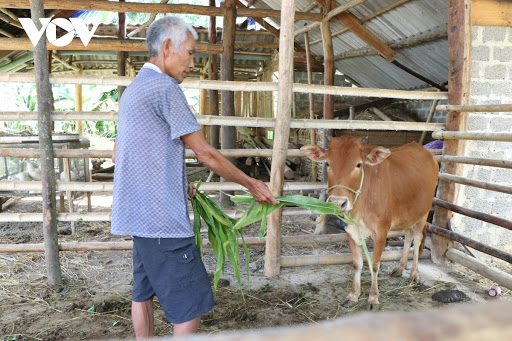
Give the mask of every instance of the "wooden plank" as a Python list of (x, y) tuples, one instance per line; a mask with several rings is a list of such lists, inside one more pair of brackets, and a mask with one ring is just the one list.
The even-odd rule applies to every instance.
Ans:
[[(40, 163), (42, 184), (39, 190), (42, 188), (42, 199), (43, 233), (45, 249), (45, 260), (48, 285), (53, 286), (62, 284), (62, 275), (60, 267), (57, 230), (56, 195), (56, 187), (51, 125), (51, 105), (53, 97), (49, 77), (46, 40), (41, 39), (34, 49), (34, 57), (38, 113), (39, 139), (39, 148), (41, 156)], [(38, 18), (45, 17), (43, 4), (43, 0), (30, 0), (31, 17), (35, 24), (37, 29), (40, 29), (41, 25)]]
[[(278, 102), (277, 107), (276, 126), (274, 132), (274, 141), (272, 159), (270, 189), (274, 196), (282, 195), (283, 187), (283, 178), (284, 170), (287, 154), (290, 129), (290, 123), (292, 106), (293, 82), (294, 36), (295, 0), (283, 1), (281, 7), (281, 20), (279, 62)], [(267, 240), (265, 251), (265, 272), (266, 276), (273, 277), (279, 275), (280, 271), (281, 245), (281, 232), (282, 208), (271, 214), (268, 219)]]
[(471, 0), (471, 11), (472, 25), (485, 26), (501, 26), (512, 27), (512, 1), (508, 0)]
[[(470, 103), (471, 51), (471, 11), (470, 0), (453, 0), (448, 2), (448, 30), (449, 56), (449, 92), (448, 105), (466, 105)], [(457, 202), (459, 191), (459, 186), (452, 182), (440, 181), (438, 187), (436, 197), (443, 200), (453, 203)], [(460, 112), (453, 112), (446, 116), (446, 131), (467, 131), (468, 124), (467, 115)], [(434, 262), (443, 262), (445, 253), (451, 243), (449, 239), (438, 235), (432, 235), (432, 258)], [(452, 212), (436, 206), (432, 223), (443, 228), (448, 228), (448, 223), (452, 216)], [(464, 142), (457, 140), (448, 140), (444, 142), (443, 155), (464, 155)], [(459, 164), (449, 163), (442, 163), (441, 172), (461, 176), (462, 168)]]
[[(46, 9), (79, 10), (121, 12), (142, 13), (158, 13), (191, 14), (210, 16), (223, 16), (225, 12), (223, 8), (216, 7), (181, 4), (160, 4), (136, 3), (130, 2), (122, 3), (106, 1), (93, 1), (71, 0), (62, 1), (60, 0), (44, 0)], [(243, 8), (238, 11), (238, 15), (242, 17), (269, 17), (278, 18), (282, 15), (280, 10)], [(21, 9), (25, 9), (29, 8), (29, 1), (25, 0), (0, 0), (0, 8)], [(296, 12), (296, 19), (300, 20), (321, 21), (321, 15), (317, 13)]]
[[(146, 52), (147, 50), (145, 43), (145, 40), (124, 40), (105, 38), (92, 38), (87, 46), (84, 46), (82, 42), (79, 38), (75, 38), (67, 46), (55, 46), (49, 43), (47, 48), (55, 51), (64, 50), (89, 51), (117, 51), (140, 52)], [(0, 37), (0, 50), (31, 50), (34, 48), (29, 38), (8, 38)], [(198, 42), (196, 44), (196, 52), (213, 53), (222, 54), (222, 45), (215, 45)]]

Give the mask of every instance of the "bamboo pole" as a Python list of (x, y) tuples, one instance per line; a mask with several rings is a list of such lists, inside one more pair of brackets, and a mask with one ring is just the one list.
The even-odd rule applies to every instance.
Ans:
[(492, 267), (487, 264), (482, 262), (475, 258), (466, 255), (460, 251), (452, 248), (449, 248), (446, 253), (446, 258), (467, 268), (485, 277), (510, 290), (512, 290), (512, 276), (505, 272), (498, 269)]
[(427, 231), (430, 231), (433, 235), (440, 235), (444, 237), (453, 241), (456, 241), (462, 244), (484, 253), (500, 259), (512, 264), (512, 254), (503, 251), (474, 240), (464, 236), (460, 234), (427, 222)]
[(460, 184), (467, 185), (478, 188), (490, 190), (503, 193), (512, 194), (512, 186), (496, 185), (492, 183), (470, 179), (459, 176), (449, 174), (445, 173), (439, 173), (439, 180)]
[[(305, 45), (307, 62), (308, 84), (311, 85), (313, 80), (312, 80), (311, 57), (309, 38), (309, 34), (307, 32), (304, 34), (305, 38)], [(309, 113), (310, 113), (309, 117), (311, 120), (315, 120), (314, 107), (314, 94), (308, 94), (309, 100)], [(317, 178), (317, 167), (315, 163), (311, 163), (311, 181), (315, 182)], [(310, 144), (316, 144), (316, 130), (311, 128), (310, 133)]]
[[(52, 139), (51, 124), (51, 100), (53, 97), (49, 78), (46, 39), (40, 39), (38, 43), (34, 48), (34, 61), (36, 69), (35, 77), (37, 90), (39, 139), (39, 146), (41, 157), (41, 180), (39, 190), (42, 190), (42, 200), (43, 231), (45, 250), (45, 259), (48, 285), (53, 286), (62, 284), (62, 276), (59, 259), (57, 231), (55, 177)], [(31, 18), (39, 31), (41, 25), (39, 18), (45, 18), (43, 0), (30, 0), (30, 6)]]
[[(225, 16), (225, 8), (206, 6), (182, 4), (169, 4), (135, 3), (131, 2), (121, 3), (102, 1), (65, 0), (65, 2), (60, 0), (45, 0), (45, 7), (49, 9), (74, 10), (89, 10), (115, 12), (144, 13), (164, 13), (187, 14), (192, 14), (210, 16)], [(243, 17), (258, 17), (281, 18), (281, 11), (269, 9), (242, 8), (238, 10), (237, 15)], [(15, 9), (29, 9), (28, 0), (0, 0), (0, 7)], [(296, 20), (320, 21), (322, 16), (317, 13), (296, 12)]]
[(468, 164), (484, 166), (488, 166), (495, 167), (512, 169), (512, 161), (508, 161), (495, 159), (477, 158), (457, 156), (443, 155), (437, 155), (436, 158), (438, 162), (448, 162)]
[[(449, 95), (445, 92), (415, 91), (363, 88), (354, 88), (335, 86), (329, 86), (302, 84), (297, 83), (293, 85), (293, 92), (320, 94), (329, 94), (339, 96), (372, 97), (424, 100), (446, 100)], [(238, 82), (216, 81), (205, 81), (186, 79), (181, 85), (183, 88), (198, 89), (206, 89), (229, 90), (235, 89), (238, 91), (278, 91), (278, 85), (273, 82)], [(50, 75), (50, 84), (74, 84), (115, 85), (129, 85), (134, 79), (130, 77), (104, 76), (94, 76), (96, 75), (83, 76), (79, 78), (73, 75)], [(35, 83), (35, 78), (33, 74), (19, 73), (8, 73), (0, 72), (0, 82), (19, 83)]]
[[(90, 183), (82, 182), (58, 182), (56, 187), (58, 191), (65, 191), (69, 190), (74, 191), (100, 191), (111, 192), (113, 188), (113, 182), (94, 182)], [(24, 182), (20, 181), (0, 181), (0, 191), (40, 191), (42, 183), (39, 181), (28, 181)], [(206, 192), (211, 191), (246, 191), (247, 189), (241, 185), (233, 182), (218, 182), (213, 183), (203, 183), (200, 190)], [(323, 182), (284, 182), (283, 187), (283, 191), (304, 190), (319, 190), (324, 189), (328, 186)]]
[(442, 207), (446, 209), (469, 217), (483, 221), (512, 230), (512, 221), (507, 220), (487, 214), (465, 208), (445, 201), (440, 199), (434, 198), (434, 205)]
[[(449, 94), (448, 104), (466, 105), (470, 103), (471, 71), (471, 0), (453, 0), (448, 3), (448, 24), (449, 68), (448, 73)], [(457, 203), (460, 188), (454, 182), (440, 181), (438, 187), (436, 197), (449, 202)], [(460, 112), (454, 112), (446, 116), (446, 131), (467, 131), (468, 123), (467, 115)], [(432, 235), (432, 260), (437, 263), (444, 261), (444, 255), (450, 244), (450, 239), (436, 235)], [(449, 140), (444, 142), (443, 155), (464, 155), (465, 144), (456, 140)], [(444, 228), (448, 228), (448, 223), (452, 217), (452, 212), (436, 206), (434, 213), (433, 223)], [(458, 175), (463, 171), (459, 164), (443, 163), (440, 172)]]
[(450, 112), (454, 111), (463, 112), (512, 112), (512, 104), (496, 104), (494, 105), (442, 105), (438, 106), (437, 110)]
[[(281, 266), (284, 267), (311, 266), (320, 265), (327, 265), (348, 264), (353, 262), (353, 257), (351, 253), (345, 254), (328, 254), (306, 255), (285, 256), (281, 256)], [(402, 251), (384, 251), (381, 256), (380, 261), (395, 261), (400, 260)], [(424, 249), (420, 258), (425, 259), (430, 257), (430, 250)], [(408, 259), (413, 259), (413, 253), (411, 250), (408, 254)], [(371, 256), (374, 252), (370, 252)]]
[[(512, 133), (475, 132), (465, 131), (439, 131), (432, 134), (432, 137), (436, 139), (455, 140), (468, 140), (489, 141), (493, 141), (512, 142)], [(446, 144), (449, 141), (445, 141)]]
[[(377, 121), (361, 121), (357, 120), (353, 121), (302, 119), (291, 119), (290, 124), (291, 128), (298, 129), (340, 129), (393, 130), (400, 131), (404, 130), (419, 131), (440, 131), (445, 125), (441, 123), (433, 123), (390, 121), (385, 122)], [(271, 128), (275, 127), (275, 119), (271, 118), (257, 117), (243, 117), (245, 118), (231, 116), (229, 117), (201, 115), (196, 115), (199, 124), (204, 125), (232, 125), (248, 127), (260, 127)], [(52, 112), (52, 120), (57, 121), (87, 120), (108, 121), (116, 121), (118, 116), (116, 112)], [(22, 121), (35, 120), (37, 114), (29, 112), (0, 112), (0, 121)]]
[[(270, 189), (274, 196), (282, 195), (283, 187), (283, 176), (287, 153), (290, 130), (290, 123), (292, 106), (293, 82), (294, 37), (293, 35), (295, 12), (295, 0), (283, 1), (281, 7), (281, 19), (279, 61), (278, 101), (277, 105), (276, 126), (274, 132), (274, 139), (271, 170)], [(274, 211), (268, 218), (267, 239), (265, 253), (265, 272), (266, 276), (273, 277), (280, 274), (281, 233), (282, 209)]]
[[(133, 250), (133, 242), (128, 242), (77, 242), (59, 243), (59, 251), (104, 251)], [(333, 234), (329, 235), (315, 235), (285, 236), (282, 237), (282, 243), (288, 245), (319, 244), (326, 243), (334, 243), (343, 242), (348, 240), (346, 234)], [(0, 253), (31, 252), (44, 252), (44, 244), (0, 244)], [(266, 241), (264, 236), (260, 241), (259, 237), (244, 237), (245, 243), (249, 246), (263, 246)], [(203, 240), (203, 247), (212, 247), (208, 240)], [(397, 238), (400, 234), (393, 235), (389, 233), (388, 238)], [(238, 240), (239, 245), (243, 244), (240, 238)]]

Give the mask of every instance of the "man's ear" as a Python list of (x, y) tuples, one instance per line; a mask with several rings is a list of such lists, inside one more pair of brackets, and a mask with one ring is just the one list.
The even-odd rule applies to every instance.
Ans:
[(373, 166), (378, 164), (385, 160), (391, 153), (389, 149), (379, 146), (380, 147), (375, 147), (371, 149), (371, 150), (366, 156), (366, 164)]
[(174, 46), (169, 38), (167, 38), (164, 42), (162, 46), (162, 52), (163, 52), (165, 56), (170, 54), (174, 53)]
[(327, 151), (317, 145), (309, 144), (311, 145), (306, 145), (300, 148), (300, 151), (309, 158), (314, 161), (320, 162), (325, 160), (327, 156)]

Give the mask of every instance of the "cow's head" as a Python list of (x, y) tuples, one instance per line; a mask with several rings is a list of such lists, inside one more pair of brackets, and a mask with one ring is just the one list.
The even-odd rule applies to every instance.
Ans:
[(358, 195), (357, 192), (361, 190), (364, 182), (363, 176), (365, 167), (377, 165), (387, 158), (391, 153), (388, 148), (380, 147), (373, 147), (366, 144), (362, 139), (349, 136), (342, 136), (331, 139), (328, 151), (316, 145), (307, 145), (300, 148), (301, 152), (314, 161), (327, 163), (328, 183), (328, 187), (330, 188), (328, 201), (335, 202), (339, 204), (343, 212), (347, 212), (351, 210)]

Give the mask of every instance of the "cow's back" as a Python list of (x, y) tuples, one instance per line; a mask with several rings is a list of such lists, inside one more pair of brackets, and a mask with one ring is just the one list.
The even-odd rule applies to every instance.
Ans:
[(365, 177), (361, 196), (351, 215), (352, 217), (364, 220), (366, 224), (382, 226), (387, 225), (393, 230), (406, 229), (416, 222), (428, 212), (432, 204), (438, 178), (439, 166), (432, 153), (416, 142), (413, 142), (403, 146), (390, 148), (391, 155), (377, 166), (364, 165)]

